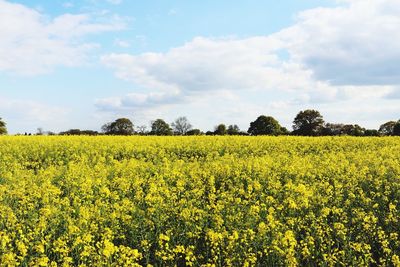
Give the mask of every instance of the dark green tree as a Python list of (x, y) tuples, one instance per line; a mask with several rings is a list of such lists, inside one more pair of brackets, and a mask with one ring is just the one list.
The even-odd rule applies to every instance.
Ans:
[(1, 117), (0, 119), (0, 135), (4, 135), (8, 133), (7, 132), (6, 124), (2, 119)]
[(393, 131), (396, 124), (396, 121), (389, 121), (383, 124), (379, 127), (379, 131), (381, 135), (388, 136), (393, 135)]
[(200, 129), (192, 129), (188, 131), (187, 130), (186, 135), (201, 135), (203, 134)]
[(289, 135), (290, 134), (289, 130), (285, 127), (282, 126), (281, 129), (281, 135)]
[(234, 125), (229, 125), (227, 130), (227, 134), (230, 135), (239, 135), (240, 133), (240, 129), (236, 124)]
[(90, 130), (71, 129), (67, 131), (60, 132), (59, 135), (97, 135), (100, 134), (96, 131)]
[(227, 129), (225, 124), (220, 124), (216, 126), (214, 132), (215, 135), (226, 135), (227, 133)]
[(69, 129), (71, 130), (64, 131), (59, 133), (59, 135), (81, 135), (81, 130), (79, 129)]
[[(336, 136), (344, 135), (355, 136), (364, 136), (366, 130), (360, 126), (356, 124), (355, 125), (351, 124), (344, 124), (330, 123), (326, 123), (321, 132), (321, 135)], [(373, 135), (371, 134), (375, 134), (369, 130), (368, 134)]]
[(393, 135), (396, 136), (400, 136), (400, 119), (395, 125), (393, 129)]
[(343, 126), (343, 134), (353, 136), (363, 136), (365, 131), (365, 129), (358, 125), (357, 124), (353, 125), (352, 124), (348, 124)]
[(250, 123), (250, 128), (249, 126), (248, 133), (251, 135), (278, 135), (283, 134), (286, 129), (281, 126), (277, 120), (270, 116), (261, 115), (254, 121)]
[(295, 118), (293, 122), (293, 132), (291, 132), (295, 135), (312, 136), (316, 136), (321, 134), (323, 129), (324, 123), (324, 121), (322, 115), (316, 110), (303, 110), (305, 111), (300, 111)]
[(364, 136), (378, 136), (380, 135), (378, 130), (374, 129), (366, 129), (364, 132)]
[(134, 126), (132, 122), (129, 119), (125, 118), (120, 118), (115, 121), (110, 123), (108, 123), (102, 126), (102, 130), (105, 134), (114, 135), (132, 135), (134, 132)]
[(169, 124), (165, 122), (165, 121), (161, 119), (156, 119), (158, 120), (153, 121), (151, 125), (151, 130), (150, 134), (153, 135), (163, 135), (161, 136), (169, 135), (173, 135), (173, 132)]
[(343, 130), (344, 124), (338, 123), (326, 123), (324, 127), (321, 132), (322, 135), (331, 136), (336, 136), (343, 135)]

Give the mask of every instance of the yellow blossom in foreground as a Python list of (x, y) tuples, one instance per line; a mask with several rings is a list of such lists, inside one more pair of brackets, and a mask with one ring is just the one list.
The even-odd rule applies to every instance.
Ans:
[(0, 136), (0, 266), (229, 266), (400, 266), (400, 213), (400, 141), (398, 137), (376, 138), (326, 137), (207, 137), (98, 136), (94, 137), (53, 136), (9, 137)]

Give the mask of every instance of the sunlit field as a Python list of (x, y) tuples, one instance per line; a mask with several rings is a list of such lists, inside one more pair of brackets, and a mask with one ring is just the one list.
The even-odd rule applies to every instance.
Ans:
[(0, 137), (0, 265), (45, 266), (365, 266), (369, 265), (400, 266), (400, 138), (299, 137), (51, 137)]

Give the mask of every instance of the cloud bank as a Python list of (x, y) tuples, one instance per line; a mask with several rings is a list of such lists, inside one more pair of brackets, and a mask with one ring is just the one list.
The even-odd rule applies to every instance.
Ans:
[(279, 38), (286, 44), (289, 52), (294, 60), (301, 62), (307, 68), (312, 70), (316, 79), (326, 81), (334, 85), (391, 85), (400, 83), (400, 70), (398, 62), (400, 61), (400, 35), (397, 29), (400, 27), (400, 2), (395, 0), (352, 0), (345, 7), (329, 8), (317, 8), (300, 13), (296, 24), (278, 34)]
[(29, 75), (34, 75), (46, 73), (58, 66), (66, 66), (71, 67), (78, 66), (85, 63), (89, 52), (98, 45), (97, 44), (85, 42), (84, 38), (91, 34), (95, 34), (123, 29), (125, 26), (123, 21), (117, 17), (109, 17), (107, 23), (101, 22), (96, 22), (96, 18), (89, 14), (64, 14), (54, 18), (50, 18), (36, 10), (27, 7), (23, 5), (0, 0), (0, 71), (16, 74)]
[[(182, 101), (193, 104), (202, 102), (201, 99), (219, 92), (228, 92), (236, 96), (235, 100), (225, 100), (225, 104), (235, 106), (240, 98), (241, 104), (246, 103), (250, 106), (258, 105), (258, 109), (254, 110), (274, 113), (274, 106), (282, 112), (293, 114), (295, 109), (315, 106), (324, 109), (330, 114), (340, 114), (341, 110), (351, 109), (355, 105), (368, 114), (372, 112), (388, 112), (392, 114), (400, 111), (394, 102), (386, 103), (386, 99), (393, 99), (398, 95), (396, 89), (400, 82), (400, 2), (395, 0), (344, 1), (335, 8), (314, 8), (300, 13), (292, 26), (268, 36), (259, 36), (248, 38), (216, 38), (196, 37), (191, 41), (162, 53), (145, 53), (137, 55), (111, 53), (102, 57), (101, 62), (113, 70), (118, 78), (132, 82), (135, 86), (148, 89), (140, 97), (141, 101), (128, 101), (133, 95), (115, 96), (97, 101), (97, 107), (101, 110), (126, 110), (141, 111), (147, 107), (154, 110), (155, 105), (171, 104), (175, 101), (178, 107)], [(203, 109), (219, 112), (217, 106), (204, 104)], [(259, 104), (256, 98), (264, 98), (265, 104)], [(161, 95), (155, 103), (151, 98), (155, 95)], [(347, 119), (357, 121), (357, 113)], [(328, 102), (330, 106), (322, 106)], [(176, 96), (171, 99), (170, 94)]]

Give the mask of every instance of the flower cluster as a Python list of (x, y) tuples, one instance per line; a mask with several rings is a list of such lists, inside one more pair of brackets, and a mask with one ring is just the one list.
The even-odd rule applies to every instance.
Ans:
[(11, 266), (369, 266), (400, 266), (400, 139), (395, 137), (381, 138), (325, 137), (318, 138), (292, 137), (59, 137), (0, 137), (0, 266)]

